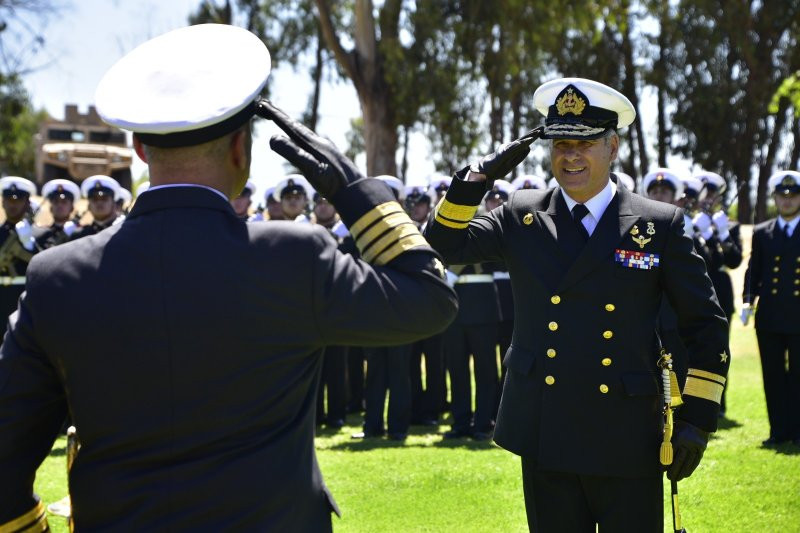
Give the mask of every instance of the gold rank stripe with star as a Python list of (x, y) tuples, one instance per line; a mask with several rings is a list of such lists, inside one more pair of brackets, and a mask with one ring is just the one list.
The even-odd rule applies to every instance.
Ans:
[(458, 229), (465, 229), (478, 210), (478, 206), (469, 206), (456, 204), (448, 201), (445, 196), (437, 205), (434, 212), (436, 222), (451, 228)]
[(10, 521), (0, 525), (0, 533), (33, 532), (40, 532), (49, 530), (44, 505), (40, 500), (35, 507), (26, 513)]
[(688, 374), (684, 389), (683, 394), (701, 398), (718, 403), (720, 403), (726, 380), (723, 376), (702, 370), (690, 368)]
[(371, 264), (380, 265), (386, 264), (402, 253), (411, 249), (429, 245), (412, 221), (397, 202), (392, 201), (381, 204), (375, 207), (362, 216), (350, 229), (363, 259)]

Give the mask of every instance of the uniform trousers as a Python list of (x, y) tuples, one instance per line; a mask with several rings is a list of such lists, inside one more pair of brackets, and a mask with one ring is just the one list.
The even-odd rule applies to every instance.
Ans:
[(800, 438), (800, 334), (789, 334), (774, 332), (756, 328), (757, 339), (759, 347), (768, 417), (770, 426), (770, 437), (780, 441)]
[(365, 403), (364, 432), (369, 435), (382, 435), (384, 431), (384, 409), (387, 390), (389, 394), (387, 425), (389, 435), (400, 435), (407, 434), (410, 423), (411, 409), (411, 382), (409, 374), (409, 362), (412, 344), (398, 346), (364, 349), (367, 363), (365, 394)]
[[(496, 414), (496, 397), (498, 385), (497, 357), (496, 353), (497, 323), (474, 325), (464, 325), (453, 323), (447, 331), (445, 343), (446, 360), (451, 382), (451, 409), (453, 417), (453, 430), (466, 432), (471, 430), (474, 423), (474, 430), (480, 432), (491, 431)], [(475, 386), (475, 403), (474, 422), (472, 418), (472, 408), (469, 358), (473, 355), (473, 362)]]
[[(419, 341), (413, 345), (410, 357), (410, 375), (412, 391), (412, 423), (417, 423), (429, 421), (438, 421), (445, 382), (444, 371), (443, 339), (441, 333)], [(425, 368), (425, 384), (423, 388), (422, 367), (423, 355)]]
[(540, 533), (595, 533), (597, 523), (599, 533), (663, 533), (663, 491), (662, 476), (638, 478), (621, 478), (546, 471), (538, 470), (534, 461), (522, 456), (523, 487), (529, 531)]
[[(322, 374), (318, 391), (317, 404), (317, 423), (336, 423), (345, 419), (347, 399), (347, 364), (348, 348), (340, 346), (329, 346), (324, 351)], [(325, 394), (327, 388), (327, 399)]]
[(348, 390), (347, 411), (350, 413), (360, 413), (364, 411), (364, 396), (365, 374), (364, 367), (365, 361), (364, 350), (360, 347), (349, 347), (347, 358), (347, 384)]

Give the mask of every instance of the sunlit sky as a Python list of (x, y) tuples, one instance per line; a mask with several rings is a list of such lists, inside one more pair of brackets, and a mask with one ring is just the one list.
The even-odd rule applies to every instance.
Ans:
[[(63, 6), (58, 14), (49, 18), (45, 27), (45, 48), (35, 59), (34, 64), (44, 65), (25, 77), (25, 84), (36, 107), (45, 109), (56, 119), (64, 118), (64, 104), (75, 103), (83, 113), (93, 103), (95, 88), (106, 70), (123, 55), (148, 39), (187, 24), (188, 14), (196, 9), (201, 0), (71, 0), (62, 0)], [(356, 93), (348, 81), (340, 81), (323, 85), (320, 107), (320, 120), (317, 131), (332, 140), (342, 149), (346, 148), (345, 134), (350, 128), (350, 120), (360, 115)], [(307, 64), (294, 71), (286, 66), (271, 72), (271, 92), (273, 102), (292, 116), (299, 117), (305, 110), (312, 87), (307, 75)], [(253, 152), (252, 178), (260, 188), (257, 197), (262, 197), (265, 189), (279, 180), (288, 172), (283, 160), (268, 148), (268, 138), (279, 130), (269, 122), (259, 120)], [(424, 183), (435, 170), (428, 154), (430, 146), (420, 133), (412, 137), (409, 155), (408, 183)], [(145, 170), (146, 165), (135, 158), (133, 176), (135, 181)], [(669, 161), (675, 168), (688, 171), (688, 164), (680, 161)], [(655, 106), (641, 105), (646, 123), (650, 123), (645, 112)], [(356, 162), (364, 171), (365, 161), (362, 155)]]

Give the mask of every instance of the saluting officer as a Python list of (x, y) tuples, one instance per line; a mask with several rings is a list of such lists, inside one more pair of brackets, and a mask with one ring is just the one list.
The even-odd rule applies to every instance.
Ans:
[(38, 251), (34, 235), (34, 228), (31, 223), (33, 213), (30, 197), (36, 193), (36, 186), (29, 180), (16, 176), (8, 176), (0, 179), (0, 191), (2, 191), (2, 205), (6, 219), (0, 228), (0, 317), (3, 321), (2, 327), (5, 328), (5, 320), (16, 308), (19, 297), (24, 290), (27, 267), (30, 260)]
[[(619, 145), (618, 129), (630, 125), (636, 113), (624, 95), (602, 84), (576, 77), (548, 81), (535, 91), (534, 104), (546, 117), (545, 124), (457, 173), (444, 200), (435, 211), (425, 235), (450, 265), (501, 259), (507, 264), (514, 290), (515, 324), (513, 342), (503, 361), (508, 368), (495, 434), (497, 444), (522, 456), (523, 485), (530, 529), (537, 531), (555, 532), (611, 531), (663, 532), (662, 484), (659, 451), (663, 437), (656, 320), (662, 296), (668, 298), (678, 316), (679, 328), (688, 348), (689, 374), (672, 441), (676, 454), (667, 474), (674, 480), (690, 475), (700, 461), (710, 433), (716, 429), (719, 404), (729, 363), (726, 323), (701, 259), (684, 233), (682, 212), (673, 206), (643, 198), (609, 180), (610, 166), (617, 157)], [(529, 153), (529, 144), (539, 136), (550, 139), (550, 160), (559, 187), (549, 191), (516, 191), (503, 207), (473, 219), (488, 184), (510, 172)]]
[[(458, 304), (444, 280), (441, 261), (382, 184), (362, 176), (355, 165), (324, 140), (260, 97), (270, 68), (270, 56), (261, 39), (246, 30), (229, 25), (203, 24), (175, 30), (141, 45), (117, 62), (101, 80), (96, 97), (98, 114), (109, 124), (134, 130), (134, 149), (148, 165), (153, 186), (141, 195), (125, 222), (86, 238), (39, 253), (29, 268), (26, 290), (0, 350), (0, 530), (46, 530), (45, 508), (32, 491), (35, 472), (49, 453), (68, 405), (82, 444), (68, 476), (76, 531), (331, 531), (331, 512), (338, 510), (323, 481), (314, 452), (314, 407), (324, 346), (331, 345), (408, 343), (445, 328)], [(255, 115), (272, 120), (287, 136), (272, 137), (270, 147), (304, 173), (334, 204), (355, 238), (362, 260), (341, 253), (327, 231), (311, 224), (242, 222), (228, 202), (242, 190), (251, 169), (251, 122)], [(407, 316), (405, 311), (419, 305), (419, 315)], [(373, 243), (372, 234), (383, 235), (381, 243)]]
[(106, 175), (94, 175), (84, 180), (81, 185), (81, 191), (84, 197), (88, 199), (88, 208), (93, 218), (92, 223), (81, 227), (72, 233), (68, 240), (72, 241), (98, 233), (111, 226), (117, 218), (116, 201), (119, 196), (120, 187), (117, 181)]
[(768, 184), (778, 210), (778, 217), (759, 224), (753, 230), (751, 255), (745, 275), (744, 284), (742, 321), (746, 325), (751, 314), (755, 311), (755, 328), (760, 354), (770, 433), (762, 445), (773, 446), (791, 441), (800, 446), (800, 231), (797, 226), (800, 221), (800, 171), (779, 171), (770, 177)]
[(64, 179), (57, 179), (46, 182), (42, 189), (42, 196), (46, 198), (50, 205), (50, 211), (54, 221), (48, 228), (36, 228), (34, 233), (38, 247), (43, 250), (67, 242), (74, 231), (80, 227), (71, 219), (74, 208), (74, 200), (81, 195), (79, 187), (74, 182)]

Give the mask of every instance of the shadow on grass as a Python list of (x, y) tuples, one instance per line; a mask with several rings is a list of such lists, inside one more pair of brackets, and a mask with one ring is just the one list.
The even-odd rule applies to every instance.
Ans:
[[(368, 451), (376, 449), (407, 448), (439, 448), (460, 449), (468, 451), (483, 451), (492, 450), (497, 447), (490, 441), (477, 441), (470, 439), (446, 439), (424, 442), (412, 440), (401, 441), (389, 439), (385, 437), (372, 437), (363, 439), (353, 439), (341, 441), (330, 445), (327, 449), (331, 450), (346, 451)], [(425, 433), (424, 435), (431, 436), (438, 439), (438, 435), (432, 435)]]
[(53, 447), (49, 455), (52, 457), (58, 457), (65, 456), (66, 454), (66, 446), (62, 446), (64, 447)]
[(785, 443), (775, 446), (769, 446), (761, 445), (761, 448), (772, 451), (778, 455), (800, 455), (800, 446), (790, 443)]
[(737, 428), (742, 427), (742, 423), (724, 416), (718, 419), (718, 430), (724, 430), (733, 429)]

